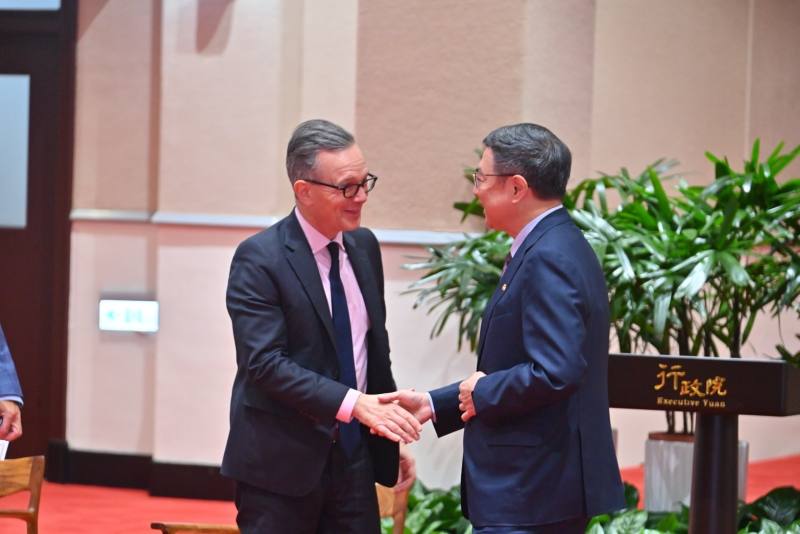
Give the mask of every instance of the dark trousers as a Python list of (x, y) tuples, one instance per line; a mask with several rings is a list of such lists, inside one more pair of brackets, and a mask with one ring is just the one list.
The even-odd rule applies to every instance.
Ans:
[(472, 534), (584, 534), (589, 519), (585, 517), (580, 517), (560, 522), (533, 526), (497, 526), (475, 527)]
[(364, 439), (358, 449), (349, 460), (337, 444), (333, 444), (320, 482), (308, 495), (297, 497), (282, 495), (239, 482), (236, 489), (237, 524), (243, 534), (291, 533), (296, 534), (342, 534), (347, 533), (380, 534), (380, 523), (372, 464)]

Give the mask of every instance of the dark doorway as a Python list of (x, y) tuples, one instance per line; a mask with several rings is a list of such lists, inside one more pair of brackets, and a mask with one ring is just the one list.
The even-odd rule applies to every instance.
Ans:
[(76, 0), (62, 0), (58, 10), (32, 11), (0, 10), (0, 76), (11, 75), (28, 80), (28, 103), (27, 212), (24, 223), (16, 227), (0, 226), (0, 321), (7, 336), (22, 385), (25, 403), (22, 412), (23, 437), (10, 445), (8, 455), (14, 457), (45, 453), (49, 441), (63, 439), (65, 434), (66, 394), (67, 322), (70, 234), (69, 212), (71, 207), (74, 106)]

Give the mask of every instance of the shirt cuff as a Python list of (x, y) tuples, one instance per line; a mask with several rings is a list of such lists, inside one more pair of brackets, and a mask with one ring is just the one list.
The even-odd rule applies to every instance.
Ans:
[(6, 396), (0, 396), (0, 401), (4, 400), (8, 400), (13, 401), (20, 405), (21, 406), (23, 405), (23, 401), (21, 397), (13, 395), (10, 395)]
[(432, 397), (429, 392), (426, 392), (427, 397), (431, 410), (431, 419), (434, 423), (437, 422), (436, 417), (434, 402), (433, 403)]
[(347, 423), (351, 422), (353, 417), (352, 413), (359, 396), (361, 393), (357, 390), (353, 389), (349, 389), (336, 415), (336, 419), (341, 422)]

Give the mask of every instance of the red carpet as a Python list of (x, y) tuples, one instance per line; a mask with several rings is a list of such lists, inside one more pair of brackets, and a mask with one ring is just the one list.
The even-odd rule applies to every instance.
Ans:
[[(775, 459), (752, 462), (749, 463), (746, 496), (746, 501), (750, 502), (765, 494), (773, 488), (781, 486), (792, 486), (800, 488), (800, 455)], [(636, 486), (640, 493), (640, 508), (644, 502), (644, 478), (643, 467), (639, 467), (622, 469), (621, 473), (623, 480)]]
[[(229, 502), (149, 497), (145, 491), (74, 485), (44, 483), (40, 516), (40, 533), (45, 534), (126, 534), (156, 532), (149, 529), (150, 522), (158, 520), (218, 523), (235, 523), (235, 507)], [(752, 463), (749, 468), (747, 500), (751, 501), (777, 486), (790, 485), (800, 488), (800, 455)], [(0, 534), (25, 534), (24, 522), (3, 518), (0, 522)], [(642, 491), (643, 474), (642, 467), (622, 469), (622, 478), (635, 485)], [(27, 504), (27, 495), (18, 495), (0, 499), (0, 506)]]
[[(46, 482), (43, 488), (39, 524), (41, 534), (127, 534), (156, 533), (149, 526), (151, 522), (159, 520), (216, 523), (235, 523), (235, 508), (232, 502), (150, 497), (145, 491)], [(25, 534), (24, 522), (11, 519), (0, 519), (0, 534)], [(0, 505), (5, 506), (13, 500), (23, 505), (27, 504), (27, 495), (18, 494), (0, 500)]]

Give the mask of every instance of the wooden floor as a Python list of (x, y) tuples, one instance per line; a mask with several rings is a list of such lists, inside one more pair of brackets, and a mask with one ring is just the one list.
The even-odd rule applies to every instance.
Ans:
[[(149, 529), (149, 524), (156, 520), (220, 523), (235, 523), (235, 508), (231, 502), (149, 497), (145, 491), (88, 486), (50, 483), (46, 482), (43, 490), (39, 531), (43, 534), (120, 534), (156, 532)], [(800, 455), (751, 463), (749, 469), (747, 499), (751, 501), (777, 486), (786, 485), (800, 486)], [(0, 534), (25, 534), (24, 524), (19, 520), (0, 520)], [(623, 478), (642, 489), (643, 473), (641, 467), (621, 470)], [(12, 501), (21, 504), (28, 501), (22, 494), (0, 500), (3, 506)]]

